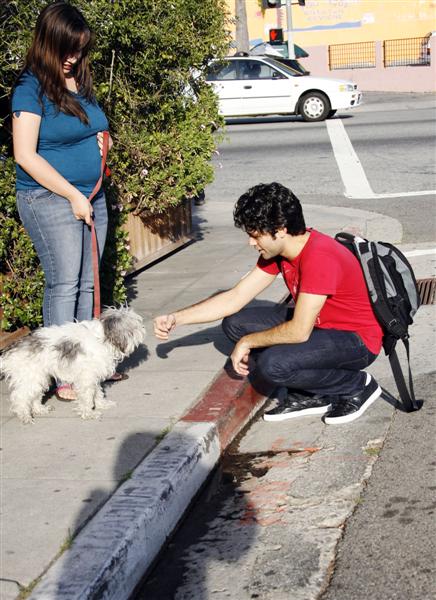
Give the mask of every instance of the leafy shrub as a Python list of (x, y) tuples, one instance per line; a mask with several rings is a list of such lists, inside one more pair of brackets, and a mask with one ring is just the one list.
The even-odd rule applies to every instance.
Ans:
[[(83, 12), (97, 37), (91, 61), (97, 98), (108, 116), (114, 144), (109, 160), (113, 174), (111, 183), (106, 185), (109, 213), (109, 230), (101, 272), (103, 301), (109, 304), (123, 302), (126, 297), (124, 277), (130, 266), (127, 236), (123, 228), (129, 210), (149, 220), (150, 216), (165, 213), (170, 207), (198, 194), (213, 177), (210, 159), (217, 143), (213, 132), (223, 123), (218, 115), (216, 98), (203, 79), (204, 67), (212, 57), (226, 55), (229, 38), (225, 0), (174, 0), (153, 2), (148, 0), (78, 0), (73, 3)], [(3, 328), (9, 329), (23, 325), (35, 326), (41, 323), (43, 277), (32, 246), (20, 223), (15, 207), (14, 172), (7, 133), (4, 127), (0, 139), (0, 207), (2, 279)], [(40, 11), (48, 3), (44, 0), (10, 0), (0, 6), (0, 119), (7, 115), (10, 90), (31, 39), (33, 26)]]
[(16, 326), (33, 326), (42, 324), (42, 300), (44, 285), (44, 279), (35, 250), (19, 219), (16, 207), (14, 186), (15, 166), (11, 157), (0, 162), (1, 173), (0, 184), (0, 261), (2, 267), (1, 293), (2, 307), (2, 329), (10, 329)]
[(83, 4), (83, 10), (94, 29), (99, 31), (99, 40), (93, 63), (98, 85), (99, 96), (111, 120), (111, 128), (116, 124), (116, 155), (110, 158), (113, 162), (114, 181), (124, 201), (138, 214), (146, 212), (164, 212), (169, 206), (179, 204), (183, 198), (195, 196), (212, 180), (212, 169), (209, 162), (215, 143), (212, 133), (221, 122), (218, 117), (216, 98), (201, 76), (205, 65), (213, 56), (226, 54), (227, 46), (225, 4), (223, 0), (176, 0), (155, 2), (148, 0), (125, 0), (112, 3), (102, 23), (92, 4)]

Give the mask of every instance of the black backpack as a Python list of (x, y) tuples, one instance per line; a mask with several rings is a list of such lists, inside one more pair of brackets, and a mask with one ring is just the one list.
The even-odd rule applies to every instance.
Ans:
[[(357, 258), (361, 265), (374, 313), (383, 331), (383, 348), (389, 359), (395, 380), (404, 408), (408, 412), (419, 410), (422, 405), (422, 401), (417, 401), (415, 397), (410, 362), (409, 335), (408, 330), (421, 303), (420, 296), (413, 270), (406, 258), (394, 245), (383, 242), (372, 242), (345, 232), (341, 232), (334, 236), (336, 240), (350, 250)], [(395, 348), (398, 339), (403, 341), (407, 354), (409, 377), (409, 388), (408, 390)], [(384, 394), (392, 398), (389, 393), (383, 390)]]

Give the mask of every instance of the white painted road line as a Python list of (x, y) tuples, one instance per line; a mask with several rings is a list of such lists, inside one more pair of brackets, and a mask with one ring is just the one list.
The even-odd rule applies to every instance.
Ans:
[(375, 199), (405, 197), (428, 195), (436, 194), (436, 190), (377, 194), (373, 192), (366, 176), (362, 165), (353, 147), (341, 119), (325, 120), (333, 151), (340, 173), (345, 188), (344, 193), (345, 197), (352, 199)]
[(436, 254), (436, 247), (431, 249), (413, 250), (404, 252), (405, 257), (412, 257)]
[(344, 195), (349, 198), (372, 197), (374, 194), (367, 179), (361, 163), (355, 151), (340, 119), (326, 120), (327, 129), (336, 161), (345, 187)]

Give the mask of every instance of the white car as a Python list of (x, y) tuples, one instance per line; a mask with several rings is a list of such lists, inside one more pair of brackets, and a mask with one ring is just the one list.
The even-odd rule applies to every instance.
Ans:
[(304, 75), (270, 57), (233, 56), (220, 60), (212, 61), (208, 68), (206, 79), (213, 87), (219, 98), (220, 113), (225, 117), (254, 116), (273, 114), (300, 114), (305, 121), (320, 121), (333, 116), (337, 110), (355, 108), (361, 104), (362, 96), (356, 85), (350, 81)]

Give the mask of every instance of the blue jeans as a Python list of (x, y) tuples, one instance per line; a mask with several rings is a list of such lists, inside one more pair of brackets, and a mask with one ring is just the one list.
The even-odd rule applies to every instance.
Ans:
[[(35, 247), (45, 275), (45, 284), (43, 308), (43, 320), (45, 326), (58, 325), (75, 320), (87, 320), (92, 318), (93, 302), (93, 276), (91, 246), (91, 229), (82, 221), (75, 218), (68, 200), (41, 187), (36, 189), (22, 191), (17, 189), (17, 205), (21, 220)], [(107, 228), (107, 209), (104, 193), (100, 192), (92, 202), (100, 258), (104, 247)]]
[[(376, 356), (368, 350), (358, 335), (354, 332), (315, 328), (306, 342), (301, 343), (276, 345), (252, 352), (252, 365), (255, 370), (255, 377), (275, 387), (282, 386), (328, 396), (351, 396), (359, 393), (364, 389), (366, 374), (360, 370), (365, 368), (375, 360)], [(245, 335), (274, 327), (292, 318), (293, 309), (286, 305), (277, 305), (273, 307), (247, 308), (223, 320), (223, 330), (232, 341), (236, 342)]]

